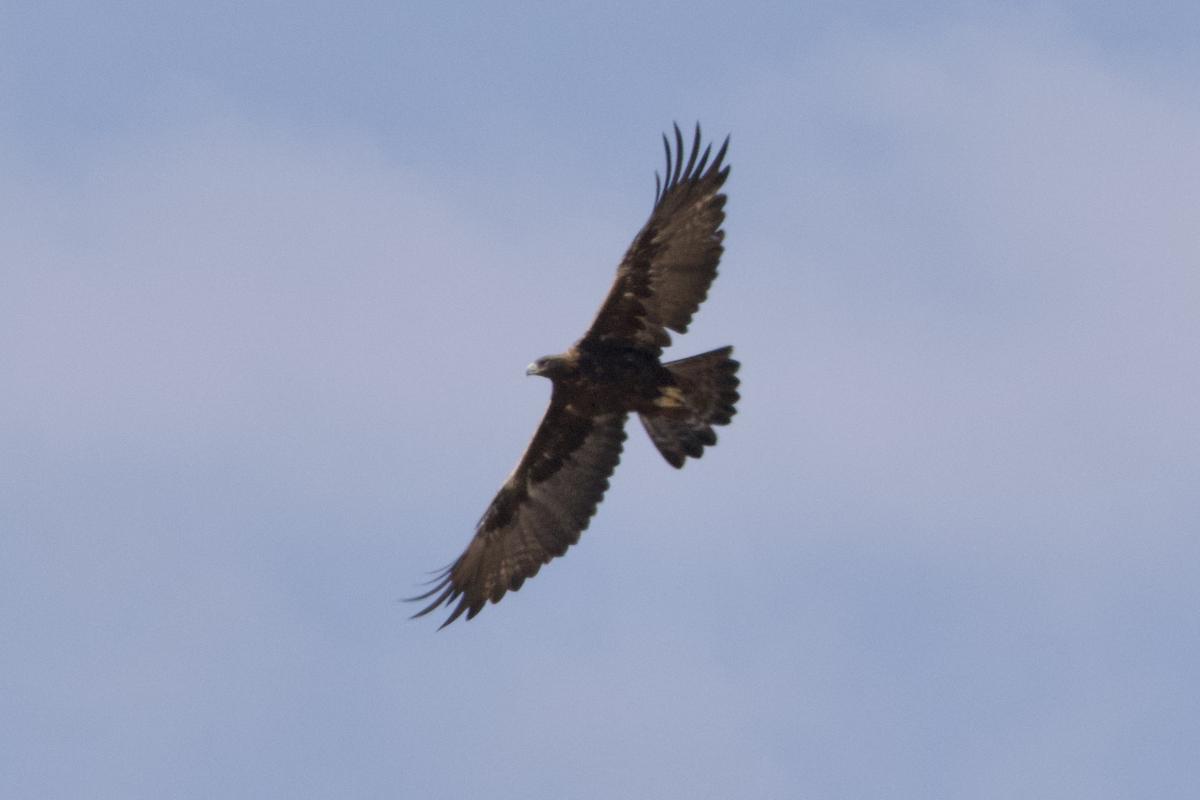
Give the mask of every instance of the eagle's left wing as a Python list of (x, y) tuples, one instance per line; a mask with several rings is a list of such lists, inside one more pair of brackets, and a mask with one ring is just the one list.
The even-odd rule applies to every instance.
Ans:
[(475, 535), (463, 554), (437, 578), (433, 589), (413, 599), (436, 598), (414, 616), (425, 615), (439, 606), (456, 604), (444, 627), (466, 612), (467, 619), (474, 617), (488, 601), (498, 602), (507, 591), (515, 591), (543, 565), (577, 542), (608, 487), (608, 479), (620, 459), (625, 433), (626, 414), (618, 412), (589, 417), (563, 401), (556, 389), (548, 409), (530, 445), (478, 523)]

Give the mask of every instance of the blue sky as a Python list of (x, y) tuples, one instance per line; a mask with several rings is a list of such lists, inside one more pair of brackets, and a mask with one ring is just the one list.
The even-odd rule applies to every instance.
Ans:
[[(1199, 13), (1192, 4), (759, 4), (457, 5), (210, 3), (201, 7), (105, 2), (8, 4), (0, 12), (0, 713), (0, 795), (15, 797), (810, 797), (831, 798), (1194, 797), (1200, 782), (1200, 543), (1200, 313)], [(539, 420), (550, 386), (522, 374), (533, 357), (561, 350), (583, 332), (651, 203), (662, 129), (699, 119), (714, 139), (732, 133), (726, 256), (712, 294), (672, 356), (733, 343), (744, 366), (742, 411), (706, 458), (674, 472), (635, 427), (605, 503), (578, 547), (478, 619), (440, 631), (397, 601), (458, 551)]]

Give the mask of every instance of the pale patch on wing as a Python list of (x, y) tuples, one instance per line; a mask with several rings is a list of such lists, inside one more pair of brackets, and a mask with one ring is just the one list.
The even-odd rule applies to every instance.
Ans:
[(658, 407), (663, 408), (678, 408), (684, 406), (685, 400), (681, 389), (676, 386), (669, 386), (664, 388), (661, 394), (655, 398), (653, 404)]

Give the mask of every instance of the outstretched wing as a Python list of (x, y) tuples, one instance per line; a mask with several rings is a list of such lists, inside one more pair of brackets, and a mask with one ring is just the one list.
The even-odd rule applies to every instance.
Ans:
[(700, 152), (701, 137), (699, 124), (685, 166), (683, 137), (676, 124), (674, 153), (665, 134), (663, 139), (666, 156), (666, 172), (661, 181), (656, 174), (656, 202), (650, 218), (634, 240), (618, 268), (616, 280), (592, 325), (580, 342), (611, 343), (634, 346), (658, 353), (671, 342), (666, 329), (684, 333), (715, 277), (722, 249), (725, 195), (718, 192), (728, 176), (729, 166), (721, 166), (729, 143), (728, 136), (709, 166), (710, 145)]
[(625, 433), (626, 413), (586, 416), (564, 401), (556, 388), (549, 407), (529, 447), (480, 520), (474, 537), (462, 555), (436, 579), (436, 586), (413, 601), (437, 596), (415, 616), (423, 616), (441, 605), (455, 606), (443, 628), (465, 612), (468, 619), (474, 617), (488, 601), (498, 602), (507, 591), (516, 591), (545, 564), (568, 549), (586, 528), (608, 486), (608, 479), (620, 459)]

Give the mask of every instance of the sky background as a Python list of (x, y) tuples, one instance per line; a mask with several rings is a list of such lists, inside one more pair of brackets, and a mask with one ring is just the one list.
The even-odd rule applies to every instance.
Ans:
[[(1200, 63), (1200, 5), (1193, 3), (510, 3), (506, 4), (11, 2), (0, 10), (0, 796), (36, 798), (1195, 798), (1200, 790)], [(650, 209), (663, 129), (700, 120), (712, 139), (732, 133), (726, 251), (714, 290), (672, 358), (732, 343), (743, 365), (740, 413), (703, 460), (673, 471), (635, 426), (605, 502), (580, 544), (501, 604), (441, 632), (399, 600), (457, 554), (542, 415), (550, 385), (522, 374), (533, 357), (562, 350), (585, 330), (629, 241)]]

